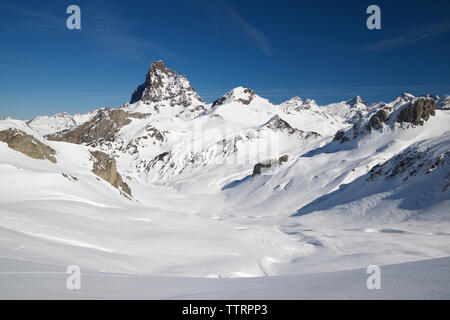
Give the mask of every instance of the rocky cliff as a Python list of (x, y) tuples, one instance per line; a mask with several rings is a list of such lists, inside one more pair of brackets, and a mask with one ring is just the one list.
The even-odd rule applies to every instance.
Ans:
[(117, 171), (116, 160), (105, 153), (98, 151), (90, 151), (94, 162), (92, 172), (109, 183), (116, 188), (131, 196), (131, 190), (127, 184), (123, 180), (121, 176)]
[(48, 160), (53, 163), (56, 163), (57, 161), (55, 157), (56, 151), (50, 147), (41, 142), (34, 137), (29, 135), (22, 131), (14, 128), (11, 128), (6, 130), (0, 131), (0, 141), (7, 143), (9, 147), (26, 155), (32, 158), (37, 159), (44, 159)]

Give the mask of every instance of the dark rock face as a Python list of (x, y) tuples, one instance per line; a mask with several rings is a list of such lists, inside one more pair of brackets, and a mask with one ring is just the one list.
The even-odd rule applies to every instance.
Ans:
[(146, 82), (140, 85), (133, 91), (130, 102), (132, 104), (137, 102), (141, 100), (143, 96), (145, 88), (149, 85), (147, 84), (146, 84), (148, 80), (147, 81), (148, 76), (146, 79)]
[(148, 168), (152, 168), (159, 162), (165, 162), (170, 158), (171, 154), (170, 152), (163, 152), (150, 161), (148, 165)]
[(116, 163), (115, 159), (111, 157), (105, 153), (98, 151), (90, 151), (94, 161), (92, 172), (104, 180), (108, 182), (113, 186), (131, 196), (131, 191), (129, 187), (122, 179), (121, 175), (117, 171)]
[(345, 134), (345, 132), (341, 130), (340, 130), (338, 131), (337, 131), (333, 139), (333, 141), (340, 141), (344, 138)]
[(350, 140), (349, 138), (345, 136), (345, 132), (341, 130), (340, 130), (338, 131), (337, 131), (332, 141), (341, 141), (339, 142), (343, 143)]
[(277, 115), (276, 115), (270, 119), (264, 126), (271, 129), (275, 131), (285, 131), (285, 129), (288, 133), (292, 134), (299, 129), (294, 129), (290, 124)]
[(44, 144), (32, 136), (27, 134), (20, 130), (11, 128), (6, 130), (0, 131), (0, 141), (7, 143), (9, 147), (26, 155), (34, 159), (46, 159), (55, 164), (57, 161), (55, 157), (56, 151), (50, 147)]
[(178, 105), (186, 106), (197, 104), (204, 104), (204, 102), (197, 93), (195, 89), (191, 87), (185, 76), (177, 74), (176, 72), (165, 67), (164, 63), (161, 61), (156, 61), (151, 64), (150, 69), (146, 76), (145, 82), (136, 88), (131, 97), (130, 103), (132, 104), (141, 101), (148, 103), (166, 101), (170, 101), (171, 106)]
[(319, 133), (312, 131), (305, 132), (305, 131), (292, 127), (290, 124), (277, 115), (275, 115), (267, 122), (260, 127), (263, 128), (268, 128), (276, 132), (283, 132), (283, 133), (291, 135), (296, 134), (300, 135), (304, 138), (308, 139), (309, 138), (317, 138), (321, 136)]
[(437, 109), (446, 110), (450, 110), (450, 96), (448, 95), (446, 95), (440, 99), (437, 104)]
[[(409, 147), (384, 163), (378, 164), (371, 169), (368, 174), (368, 178), (364, 181), (369, 182), (383, 178), (384, 180), (395, 179), (399, 179), (403, 182), (420, 175), (429, 175), (439, 168), (444, 168), (450, 166), (450, 151), (444, 152), (435, 152), (434, 147), (422, 148), (420, 143), (419, 143)], [(442, 188), (442, 192), (447, 192), (450, 179), (450, 172), (444, 179), (445, 184)], [(441, 183), (442, 180), (436, 179), (436, 183)], [(442, 174), (441, 170), (438, 174)]]
[(284, 155), (282, 156), (278, 159), (279, 163), (280, 164), (281, 164), (288, 161), (289, 157), (288, 155)]
[(253, 171), (253, 175), (260, 175), (263, 169), (266, 169), (271, 167), (272, 165), (272, 161), (271, 160), (261, 163), (257, 163), (254, 167)]
[(213, 102), (212, 107), (213, 108), (222, 105), (225, 101), (230, 100), (241, 103), (245, 105), (249, 105), (253, 100), (255, 96), (254, 90), (247, 88), (238, 87), (229, 92), (225, 95), (219, 98)]
[(369, 121), (366, 126), (366, 131), (370, 131), (373, 129), (381, 129), (382, 125), (382, 123), (384, 123), (389, 119), (389, 115), (392, 110), (392, 108), (386, 107), (383, 108), (378, 111), (373, 115), (371, 117)]
[(288, 161), (289, 157), (288, 155), (284, 155), (276, 159), (268, 160), (264, 162), (260, 163), (257, 163), (254, 167), (253, 171), (253, 175), (259, 175), (267, 169), (271, 167), (276, 164), (280, 165)]
[(414, 103), (411, 103), (402, 110), (397, 118), (397, 122), (402, 123), (406, 122), (407, 123), (412, 123), (415, 125), (423, 125), (425, 120), (426, 122), (430, 117), (435, 115), (436, 106), (436, 102), (431, 99), (422, 98), (418, 98)]
[(140, 119), (145, 118), (148, 114), (136, 113), (130, 113), (120, 109), (109, 109), (105, 108), (99, 110), (97, 114), (89, 121), (73, 129), (54, 134), (47, 137), (49, 140), (71, 142), (71, 143), (80, 144), (84, 143), (89, 144), (95, 141), (101, 140), (106, 141), (112, 141), (119, 130), (124, 126), (130, 123), (132, 118), (136, 118)]
[(227, 98), (226, 96), (223, 96), (219, 98), (213, 102), (212, 107), (213, 108), (217, 106), (222, 105)]
[(145, 130), (149, 132), (149, 136), (150, 138), (154, 138), (161, 142), (163, 142), (167, 139), (166, 138), (163, 132), (162, 132), (151, 125), (147, 125)]
[(248, 98), (247, 99), (239, 98), (238, 101), (246, 105), (249, 105), (252, 100), (253, 100), (254, 96), (254, 91), (251, 89), (246, 88), (244, 91), (244, 93), (248, 94)]

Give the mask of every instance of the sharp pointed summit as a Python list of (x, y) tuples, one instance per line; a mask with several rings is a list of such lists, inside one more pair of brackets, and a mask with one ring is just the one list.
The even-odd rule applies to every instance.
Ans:
[(363, 99), (359, 96), (356, 96), (350, 100), (349, 100), (345, 103), (351, 106), (351, 107), (355, 107), (356, 105), (361, 104), (368, 106), (369, 106), (369, 103)]
[(194, 103), (199, 104), (204, 104), (203, 100), (197, 93), (195, 89), (191, 87), (189, 82), (184, 75), (180, 75), (171, 69), (165, 67), (163, 61), (153, 61), (146, 76), (145, 82), (137, 87), (132, 94), (130, 102), (132, 104), (141, 101), (145, 103), (150, 103), (169, 102), (170, 106), (181, 105), (186, 107)]

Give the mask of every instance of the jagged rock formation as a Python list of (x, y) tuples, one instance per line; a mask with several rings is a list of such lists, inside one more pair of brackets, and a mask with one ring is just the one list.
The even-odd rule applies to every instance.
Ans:
[(214, 101), (212, 105), (213, 108), (222, 105), (227, 102), (233, 102), (231, 101), (242, 103), (240, 104), (248, 105), (252, 102), (255, 96), (255, 94), (253, 90), (248, 88), (241, 87), (237, 87), (229, 92), (223, 96)]
[(436, 107), (437, 109), (446, 110), (450, 110), (450, 95), (445, 95), (439, 100)]
[(242, 97), (238, 98), (238, 101), (246, 105), (250, 104), (254, 97), (254, 91), (252, 89), (246, 88), (243, 92), (245, 96), (246, 97)]
[(0, 131), (0, 141), (7, 143), (9, 147), (26, 155), (34, 159), (46, 159), (55, 164), (57, 161), (55, 157), (56, 151), (50, 147), (44, 144), (31, 135), (29, 135), (22, 131), (14, 128), (11, 128), (6, 130)]
[(423, 97), (415, 98), (412, 95), (404, 94), (389, 104), (381, 103), (375, 106), (373, 111), (353, 124), (352, 128), (346, 131), (340, 130), (336, 132), (333, 141), (339, 141), (342, 143), (366, 134), (373, 130), (382, 130), (384, 124), (391, 127), (395, 127), (395, 123), (411, 123), (415, 125), (423, 125), (430, 117), (435, 115), (436, 111), (436, 102), (438, 98)]
[(140, 101), (148, 103), (166, 101), (170, 101), (170, 106), (181, 105), (186, 107), (193, 104), (195, 101), (199, 104), (204, 104), (204, 102), (197, 93), (195, 89), (191, 87), (188, 81), (184, 75), (179, 75), (174, 71), (166, 68), (162, 61), (156, 61), (151, 64), (150, 69), (146, 76), (145, 82), (136, 88), (132, 95), (130, 102), (132, 104)]
[(167, 161), (165, 160), (170, 158), (171, 154), (170, 152), (163, 152), (150, 161), (147, 167), (147, 170), (154, 168), (157, 163), (160, 162), (165, 163), (163, 162)]
[(105, 153), (98, 151), (90, 151), (94, 161), (93, 166), (92, 172), (104, 180), (108, 182), (113, 186), (131, 196), (131, 190), (127, 184), (123, 181), (121, 175), (117, 171), (116, 160)]
[(64, 141), (79, 144), (86, 143), (87, 145), (100, 140), (109, 141), (113, 140), (117, 132), (124, 126), (130, 123), (132, 118), (136, 118), (141, 119), (146, 117), (146, 114), (138, 113), (132, 113), (119, 109), (110, 109), (104, 108), (99, 110), (95, 116), (90, 120), (75, 128), (70, 130), (61, 132), (47, 137), (49, 140), (58, 141)]
[(253, 176), (262, 174), (266, 170), (274, 165), (280, 165), (288, 161), (289, 157), (288, 155), (284, 155), (276, 159), (272, 159), (261, 163), (257, 163), (254, 167), (253, 172)]
[(345, 136), (345, 131), (341, 130), (337, 131), (332, 141), (340, 141), (342, 143), (346, 141), (347, 141), (351, 140), (349, 138)]
[[(296, 133), (301, 134), (302, 134), (306, 133), (302, 130), (295, 128), (292, 127), (289, 123), (282, 119), (279, 115), (275, 115), (267, 122), (263, 125), (262, 124), (261, 128), (268, 128), (276, 132), (278, 132), (277, 131), (286, 133), (291, 135)], [(312, 132), (307, 132), (307, 138), (311, 136), (318, 137), (322, 136), (319, 133), (311, 131)]]
[(285, 131), (291, 134), (295, 133), (297, 131), (302, 132), (302, 131), (298, 129), (294, 129), (290, 124), (283, 120), (280, 116), (276, 115), (275, 115), (266, 123), (261, 127), (264, 127), (269, 128), (275, 131)]
[(389, 160), (381, 164), (374, 166), (369, 172), (366, 182), (375, 181), (377, 178), (382, 177), (387, 180), (399, 177), (404, 183), (413, 177), (421, 175), (428, 175), (439, 168), (443, 168), (446, 173), (444, 177), (443, 185), (440, 190), (443, 192), (447, 191), (450, 185), (450, 151), (443, 152), (438, 145), (430, 147), (422, 147), (422, 143), (418, 143), (409, 147)]
[(436, 107), (436, 101), (426, 98), (418, 98), (416, 101), (411, 103), (402, 110), (397, 118), (397, 122), (401, 123), (405, 122), (409, 123), (413, 123), (415, 125), (423, 125), (425, 120), (426, 122), (430, 117), (435, 115)]
[(385, 123), (389, 118), (389, 116), (392, 111), (392, 107), (386, 106), (383, 107), (383, 108), (379, 110), (373, 115), (371, 117), (365, 128), (369, 131), (373, 129), (381, 129), (382, 125), (382, 123)]

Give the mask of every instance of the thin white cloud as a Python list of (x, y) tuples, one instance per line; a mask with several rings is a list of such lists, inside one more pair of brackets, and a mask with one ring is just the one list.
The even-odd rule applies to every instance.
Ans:
[[(92, 33), (93, 37), (108, 47), (105, 49), (105, 53), (122, 55), (132, 59), (147, 61), (151, 55), (159, 58), (176, 59), (180, 59), (180, 55), (166, 47), (155, 42), (135, 36), (132, 21), (126, 19), (110, 11), (103, 9), (92, 8), (94, 18), (90, 19), (90, 24), (85, 30)], [(109, 48), (113, 47), (113, 53)]]
[(376, 42), (366, 46), (361, 49), (360, 52), (383, 52), (395, 50), (405, 47), (439, 34), (450, 31), (450, 24), (448, 21), (447, 23), (430, 25), (418, 31), (411, 32), (405, 35), (397, 37)]
[[(11, 12), (41, 21), (41, 26), (56, 25), (61, 24), (62, 26), (65, 20), (64, 14), (60, 17), (53, 15), (41, 10), (32, 9), (12, 3), (8, 1), (0, 1), (0, 8)], [(34, 22), (29, 22), (36, 26), (35, 20)]]
[[(133, 34), (133, 23), (115, 14), (107, 8), (91, 6), (87, 9), (89, 12), (89, 20), (82, 20), (82, 31), (93, 37), (96, 41), (105, 46), (103, 52), (106, 54), (118, 54), (131, 59), (148, 61), (149, 56), (153, 56), (161, 58), (176, 59), (180, 58), (179, 54), (159, 44), (149, 40), (138, 37)], [(59, 17), (45, 11), (33, 9), (7, 1), (0, 0), (0, 9), (31, 18), (20, 22), (28, 26), (31, 31), (36, 27), (43, 28), (54, 28), (57, 26), (62, 30), (66, 30), (65, 21), (66, 15), (64, 11)]]
[(228, 13), (238, 24), (256, 44), (262, 52), (268, 55), (272, 55), (273, 51), (271, 42), (267, 36), (262, 32), (251, 25), (226, 1), (223, 1)]
[(215, 1), (207, 0), (184, 0), (189, 3), (206, 12), (211, 16), (220, 17), (226, 17), (229, 19), (220, 19), (224, 22), (236, 26), (244, 32), (256, 45), (264, 54), (271, 55), (273, 54), (272, 44), (269, 38), (261, 31), (252, 25), (245, 19), (241, 15), (228, 1), (224, 0)]

